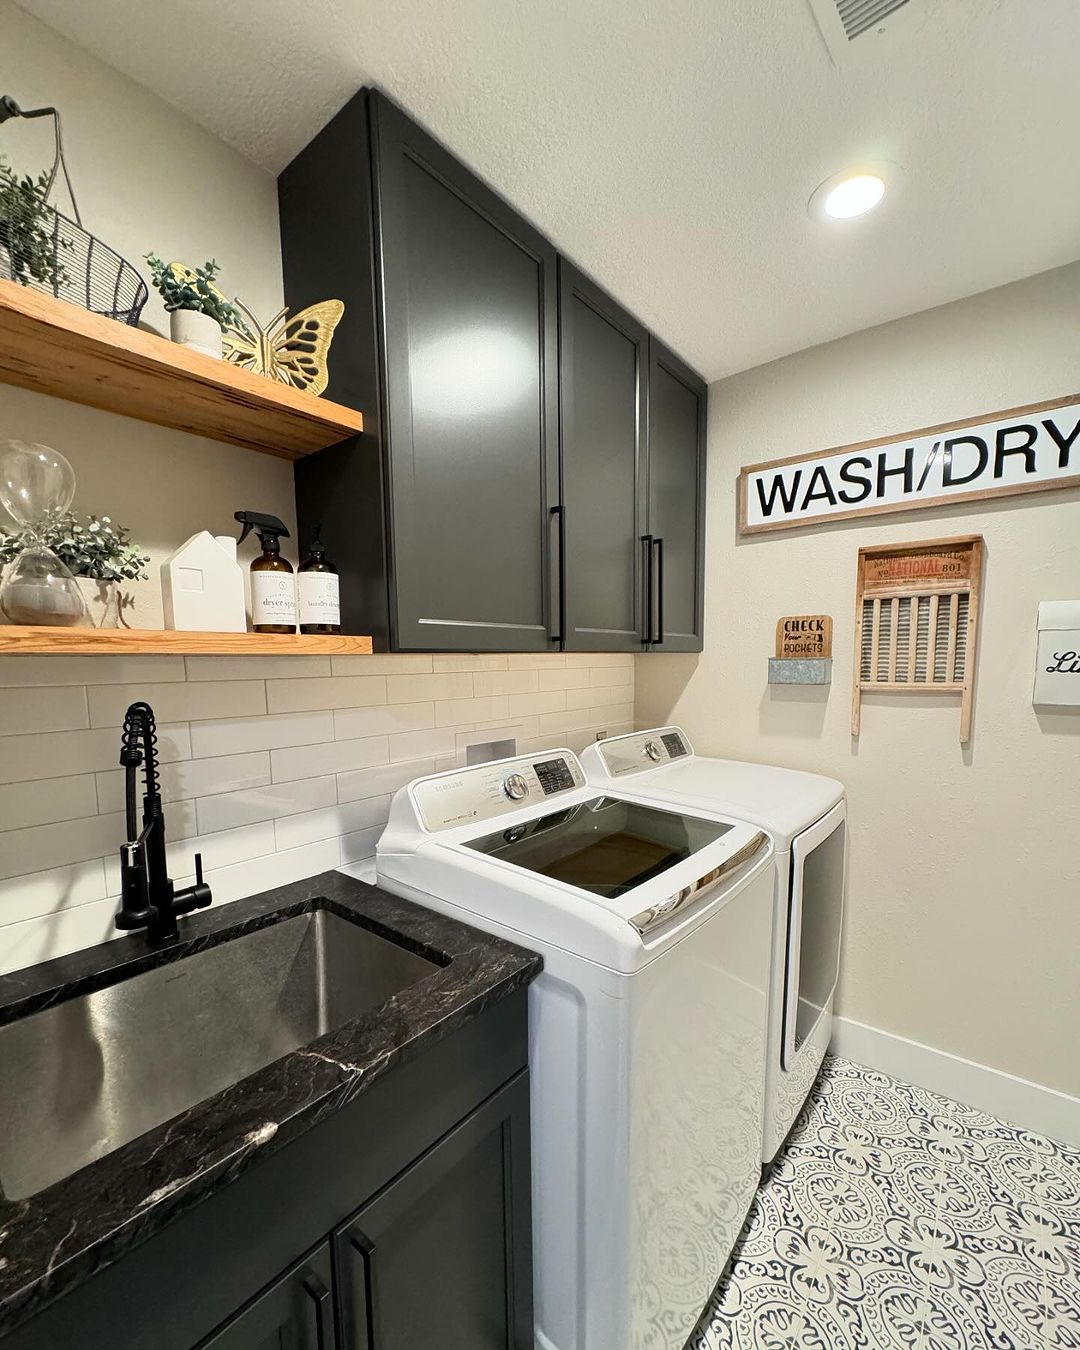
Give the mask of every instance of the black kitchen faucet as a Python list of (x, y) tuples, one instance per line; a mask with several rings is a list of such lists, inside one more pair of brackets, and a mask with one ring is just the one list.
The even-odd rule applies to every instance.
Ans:
[[(195, 853), (196, 884), (178, 890), (168, 875), (165, 846), (165, 821), (159, 785), (156, 745), (156, 724), (152, 708), (146, 702), (131, 703), (125, 715), (120, 760), (126, 774), (125, 793), (127, 842), (120, 849), (121, 879), (121, 906), (115, 918), (115, 926), (124, 930), (144, 928), (151, 945), (178, 937), (177, 917), (212, 903), (211, 888), (203, 882), (201, 854)], [(136, 794), (136, 770), (143, 765), (145, 782), (141, 833), (137, 827)]]

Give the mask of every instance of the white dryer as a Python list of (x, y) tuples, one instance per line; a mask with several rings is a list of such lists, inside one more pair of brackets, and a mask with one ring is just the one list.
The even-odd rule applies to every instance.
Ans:
[(656, 807), (622, 788), (599, 792), (589, 787), (575, 754), (565, 749), (466, 768), (419, 779), (397, 793), (377, 853), (377, 882), (387, 889), (542, 953), (545, 969), (530, 988), (530, 1010), (536, 1341), (537, 1350), (681, 1350), (715, 1286), (757, 1189), (763, 1124), (767, 986), (772, 915), (773, 847), (765, 831), (705, 808)]
[(838, 978), (846, 872), (846, 807), (843, 785), (835, 779), (799, 771), (696, 755), (685, 732), (673, 726), (608, 738), (587, 747), (580, 758), (590, 783), (599, 788), (620, 788), (661, 804), (723, 812), (769, 830), (775, 845), (774, 927), (771, 964), (763, 1164), (771, 1164), (813, 1086), (831, 1037), (833, 1001)]

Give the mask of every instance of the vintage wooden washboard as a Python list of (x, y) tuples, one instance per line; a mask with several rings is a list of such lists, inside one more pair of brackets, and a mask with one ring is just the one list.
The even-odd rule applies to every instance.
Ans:
[(967, 535), (908, 545), (866, 548), (859, 550), (856, 609), (852, 720), (852, 735), (859, 735), (862, 695), (867, 692), (918, 693), (958, 693), (961, 697), (960, 741), (965, 744), (970, 738), (978, 615), (983, 559), (983, 536)]

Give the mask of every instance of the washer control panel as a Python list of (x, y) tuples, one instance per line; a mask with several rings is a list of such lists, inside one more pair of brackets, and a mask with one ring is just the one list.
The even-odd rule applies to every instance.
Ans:
[(531, 756), (493, 762), (418, 780), (412, 787), (413, 798), (425, 829), (437, 832), (473, 822), (487, 821), (534, 804), (544, 804), (585, 785), (585, 776), (575, 755), (567, 750), (538, 756)]
[(691, 756), (694, 752), (681, 729), (670, 727), (631, 734), (598, 742), (596, 748), (606, 772), (612, 777), (620, 777), (642, 772), (670, 762)]

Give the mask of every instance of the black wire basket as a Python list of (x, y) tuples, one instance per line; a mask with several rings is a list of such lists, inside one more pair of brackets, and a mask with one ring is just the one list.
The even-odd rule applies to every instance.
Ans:
[[(109, 246), (88, 232), (83, 226), (64, 156), (60, 118), (54, 107), (23, 110), (8, 96), (0, 96), (0, 124), (14, 117), (33, 118), (50, 115), (54, 120), (56, 151), (51, 171), (36, 184), (28, 176), (17, 180), (11, 175), (0, 181), (0, 276), (130, 325), (136, 325), (148, 297), (147, 285), (136, 269)], [(49, 201), (58, 171), (62, 171), (71, 201), (74, 220), (57, 210)]]

